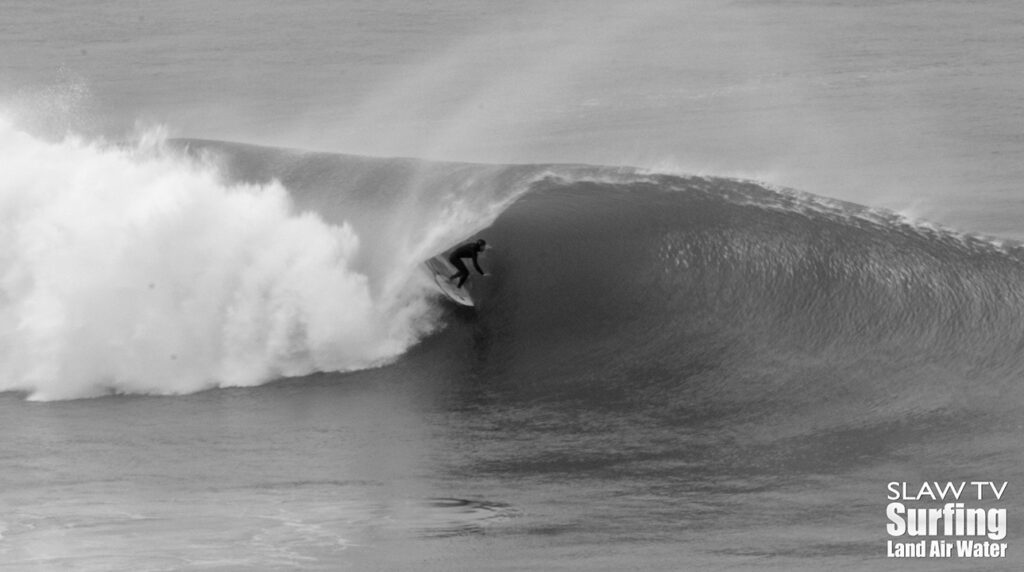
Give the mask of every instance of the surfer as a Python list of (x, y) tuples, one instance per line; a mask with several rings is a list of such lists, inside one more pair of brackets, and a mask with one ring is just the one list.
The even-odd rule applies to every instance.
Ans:
[(481, 275), (485, 275), (478, 262), (478, 254), (486, 249), (486, 240), (480, 239), (475, 242), (467, 243), (460, 246), (450, 253), (448, 258), (449, 262), (459, 271), (448, 279), (452, 281), (459, 277), (457, 287), (461, 288), (471, 273), (462, 259), (471, 258), (476, 269)]

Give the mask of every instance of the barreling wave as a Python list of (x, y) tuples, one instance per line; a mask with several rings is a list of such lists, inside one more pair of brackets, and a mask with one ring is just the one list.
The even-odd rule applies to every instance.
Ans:
[(200, 140), (152, 141), (117, 146), (74, 139), (55, 143), (38, 140), (2, 122), (0, 141), (5, 160), (0, 167), (0, 275), (2, 279), (0, 389), (28, 392), (35, 399), (73, 398), (111, 392), (173, 394), (221, 386), (258, 384), (278, 377), (375, 367), (391, 362), (444, 323), (443, 305), (419, 268), (420, 261), (479, 231), (497, 248), (486, 258), (495, 278), (470, 282), (480, 307), (473, 319), (456, 320), (412, 359), (443, 360), (460, 355), (497, 390), (512, 388), (519, 395), (556, 393), (571, 399), (651, 403), (696, 416), (755, 410), (766, 401), (786, 402), (788, 408), (817, 407), (840, 394), (848, 404), (899, 415), (942, 409), (980, 384), (993, 392), (1018, 391), (1008, 380), (1021, 372), (1024, 260), (1019, 247), (907, 221), (892, 213), (733, 179), (677, 176), (588, 166), (454, 164), (305, 152)]

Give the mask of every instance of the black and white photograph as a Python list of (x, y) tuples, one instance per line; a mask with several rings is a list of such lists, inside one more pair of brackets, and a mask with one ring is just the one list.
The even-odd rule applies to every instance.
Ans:
[(1024, 568), (1024, 4), (1017, 0), (0, 0), (0, 572), (459, 571), (1018, 571)]

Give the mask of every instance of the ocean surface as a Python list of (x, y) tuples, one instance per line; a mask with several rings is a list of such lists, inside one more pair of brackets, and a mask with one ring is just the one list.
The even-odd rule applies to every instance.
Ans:
[[(1024, 226), (1024, 7), (1015, 1), (470, 2), (466, 1), (0, 2), (0, 570), (1020, 570), (1024, 563), (1020, 518), (1024, 511)], [(893, 558), (888, 544), (947, 539), (946, 535), (895, 536), (887, 529), (892, 502), (936, 510), (953, 501), (1007, 516), (969, 539), (1007, 544), (1005, 556)], [(458, 308), (441, 297), (419, 262), (478, 235), (492, 245), (468, 285), (478, 308)], [(923, 483), (965, 485), (962, 499), (921, 497)]]

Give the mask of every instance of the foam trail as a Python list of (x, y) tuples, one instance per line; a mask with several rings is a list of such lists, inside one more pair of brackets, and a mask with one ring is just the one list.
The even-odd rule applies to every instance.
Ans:
[(359, 237), (348, 224), (330, 225), (314, 214), (297, 214), (284, 187), (276, 182), (263, 185), (225, 184), (213, 166), (166, 150), (160, 142), (121, 148), (73, 138), (54, 143), (36, 139), (0, 116), (0, 271), (0, 390), (26, 391), (31, 399), (48, 400), (121, 393), (180, 394), (215, 386), (254, 385), (276, 377), (373, 366), (396, 356), (432, 327), (431, 308), (418, 281), (375, 295), (364, 276), (351, 268), (360, 247)]

